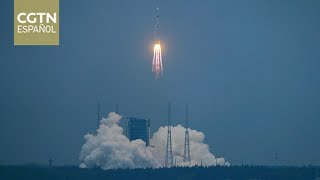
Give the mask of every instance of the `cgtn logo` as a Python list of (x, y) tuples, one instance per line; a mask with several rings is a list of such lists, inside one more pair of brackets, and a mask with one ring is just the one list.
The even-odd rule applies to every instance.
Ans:
[(17, 45), (59, 45), (59, 28), (60, 30), (59, 21), (59, 0), (14, 0), (14, 44)]
[(54, 25), (52, 24), (57, 24), (57, 13), (46, 13), (42, 12), (34, 13), (35, 12), (27, 13), (22, 12), (17, 15), (18, 26), (17, 27), (17, 33), (57, 33), (57, 32)]

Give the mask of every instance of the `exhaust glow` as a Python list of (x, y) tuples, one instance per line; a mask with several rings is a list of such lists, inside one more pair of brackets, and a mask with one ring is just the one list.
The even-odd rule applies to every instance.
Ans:
[(160, 43), (156, 43), (154, 46), (154, 54), (153, 59), (152, 70), (156, 75), (156, 79), (158, 79), (162, 74), (163, 69), (162, 60), (161, 51), (161, 47)]

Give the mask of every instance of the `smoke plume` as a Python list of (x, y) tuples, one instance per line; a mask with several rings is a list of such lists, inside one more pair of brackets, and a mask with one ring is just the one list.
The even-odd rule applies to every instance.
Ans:
[[(122, 117), (114, 112), (110, 112), (107, 118), (102, 118), (99, 128), (95, 134), (88, 134), (84, 136), (85, 143), (82, 147), (79, 158), (81, 162), (80, 167), (83, 168), (88, 168), (99, 167), (103, 169), (130, 168), (147, 168), (145, 167), (157, 168), (164, 167), (166, 147), (167, 127), (160, 127), (156, 133), (155, 132), (150, 140), (150, 146), (146, 146), (146, 143), (140, 139), (131, 141), (123, 134), (123, 128), (118, 125)], [(213, 166), (217, 165), (226, 166), (231, 165), (223, 159), (225, 158), (216, 158), (209, 150), (209, 146), (203, 142), (205, 137), (203, 133), (198, 131), (189, 129), (190, 142), (191, 166), (199, 165), (206, 166)], [(189, 163), (183, 163), (184, 138), (185, 129), (182, 125), (172, 126), (172, 137), (173, 157), (177, 166), (189, 166)]]

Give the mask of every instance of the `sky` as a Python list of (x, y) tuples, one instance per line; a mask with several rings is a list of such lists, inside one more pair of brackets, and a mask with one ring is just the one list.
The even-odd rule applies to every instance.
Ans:
[(174, 125), (184, 123), (185, 103), (189, 103), (189, 115), (190, 127), (205, 134), (205, 143), (209, 144), (211, 152), (218, 157), (223, 157), (232, 164), (275, 164), (275, 153), (278, 153), (278, 163), (294, 165), (320, 164), (320, 69), (320, 1), (316, 0), (257, 0), (175, 0), (159, 0), (160, 17), (160, 34), (163, 50), (164, 71), (161, 79), (157, 80), (151, 70), (155, 11), (155, 1), (145, 0), (132, 1), (128, 0), (60, 1), (60, 46), (13, 46), (13, 0), (0, 1), (0, 164), (25, 164), (29, 163), (46, 164), (51, 156), (57, 165), (79, 165), (79, 155), (85, 134), (94, 132), (97, 125), (97, 101), (101, 102), (101, 111), (104, 116), (115, 109), (115, 105), (119, 103), (119, 113), (125, 116), (134, 116), (151, 119), (153, 132), (166, 122), (168, 100), (172, 101), (172, 120)]

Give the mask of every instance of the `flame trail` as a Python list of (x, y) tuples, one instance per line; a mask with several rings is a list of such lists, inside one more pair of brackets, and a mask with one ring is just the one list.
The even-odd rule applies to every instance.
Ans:
[(156, 43), (154, 46), (154, 53), (152, 66), (152, 70), (156, 75), (157, 80), (162, 74), (163, 69), (162, 60), (161, 51), (161, 47), (160, 43)]

